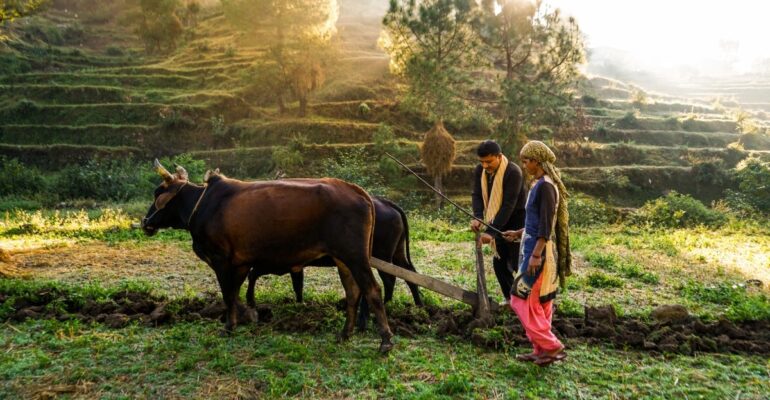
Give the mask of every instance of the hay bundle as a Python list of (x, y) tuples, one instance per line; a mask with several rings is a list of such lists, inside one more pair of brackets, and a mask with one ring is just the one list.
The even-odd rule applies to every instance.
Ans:
[[(425, 138), (420, 149), (422, 160), (429, 174), (434, 177), (434, 187), (443, 193), (443, 177), (450, 174), (456, 154), (455, 141), (445, 128), (442, 121), (438, 121), (425, 135)], [(435, 197), (437, 207), (441, 208), (443, 205), (443, 198), (437, 193)]]
[(423, 162), (429, 174), (435, 178), (445, 176), (450, 173), (456, 154), (455, 141), (445, 128), (442, 121), (438, 121), (425, 135), (424, 141), (420, 149)]

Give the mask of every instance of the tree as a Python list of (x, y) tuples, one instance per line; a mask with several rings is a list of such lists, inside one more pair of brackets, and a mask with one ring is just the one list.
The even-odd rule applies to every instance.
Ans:
[(176, 42), (183, 32), (183, 27), (181, 22), (176, 13), (176, 9), (178, 5), (178, 0), (140, 0), (141, 18), (137, 32), (144, 42), (146, 52), (150, 54), (160, 52), (164, 50), (171, 51), (176, 48)]
[[(299, 103), (299, 115), (305, 116), (307, 111), (309, 95), (323, 84), (325, 66), (329, 61), (331, 49), (331, 40), (335, 31), (338, 9), (337, 0), (221, 0), (225, 15), (232, 25), (244, 31), (259, 35), (260, 40), (268, 44), (267, 59), (263, 62), (275, 66), (280, 84), (274, 86), (278, 89), (274, 94), (278, 106), (281, 113), (285, 112), (287, 95), (291, 94)], [(271, 70), (268, 66), (258, 70)]]
[(518, 0), (482, 0), (482, 17), (478, 19), (477, 31), (486, 48), (493, 65), (504, 71), (499, 88), (502, 100), (502, 119), (497, 132), (506, 151), (517, 150), (528, 134), (541, 125), (563, 127), (575, 120), (575, 110), (572, 104), (574, 89), (580, 76), (578, 65), (585, 61), (585, 50), (579, 27), (573, 18), (563, 19), (558, 9), (551, 11), (544, 8), (540, 1), (533, 2)]
[(4, 21), (27, 16), (37, 11), (47, 4), (50, 0), (4, 0), (0, 2), (0, 23), (4, 22)]
[[(465, 100), (469, 87), (471, 72), (480, 66), (480, 60), (476, 54), (477, 37), (473, 29), (473, 21), (477, 14), (477, 7), (474, 0), (426, 0), (418, 3), (413, 0), (391, 0), (389, 9), (383, 21), (386, 30), (379, 43), (391, 56), (391, 69), (407, 81), (408, 90), (404, 101), (407, 106), (423, 114), (433, 123), (433, 127), (426, 135), (421, 150), (424, 164), (434, 179), (437, 189), (441, 189), (443, 176), (450, 171), (455, 155), (454, 140), (444, 127), (443, 122), (462, 114), (468, 104)], [(437, 193), (436, 198), (440, 207), (443, 200)]]

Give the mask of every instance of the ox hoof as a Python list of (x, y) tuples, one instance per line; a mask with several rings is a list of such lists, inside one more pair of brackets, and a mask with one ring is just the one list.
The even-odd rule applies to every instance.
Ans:
[(257, 311), (253, 308), (247, 308), (243, 313), (242, 317), (243, 321), (244, 322), (257, 323), (258, 321), (258, 316)]
[(378, 351), (382, 354), (387, 354), (393, 349), (394, 345), (393, 341), (387, 340), (389, 341), (383, 341), (380, 346)]

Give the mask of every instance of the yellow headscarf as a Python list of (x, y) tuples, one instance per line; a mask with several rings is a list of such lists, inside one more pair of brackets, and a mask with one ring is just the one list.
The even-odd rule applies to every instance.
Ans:
[(539, 162), (546, 174), (553, 180), (559, 193), (559, 200), (556, 215), (556, 242), (558, 253), (558, 260), (557, 264), (561, 287), (565, 286), (565, 277), (571, 275), (571, 257), (569, 241), (569, 216), (567, 204), (568, 193), (562, 181), (559, 170), (554, 165), (556, 157), (552, 150), (546, 145), (539, 141), (530, 141), (524, 145), (520, 153), (521, 157)]

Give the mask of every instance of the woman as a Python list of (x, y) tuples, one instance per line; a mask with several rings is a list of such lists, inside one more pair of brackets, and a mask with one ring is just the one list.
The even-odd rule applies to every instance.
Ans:
[(521, 240), (520, 262), (517, 275), (514, 279), (510, 304), (520, 320), (534, 349), (533, 353), (516, 356), (518, 360), (533, 362), (538, 365), (543, 366), (565, 358), (564, 346), (551, 331), (551, 324), (553, 307), (552, 302), (559, 284), (570, 271), (571, 258), (569, 250), (568, 230), (567, 191), (563, 184), (558, 170), (554, 167), (555, 155), (544, 143), (537, 141), (530, 141), (521, 149), (520, 157), (523, 167), (533, 179), (526, 205), (525, 228), (515, 231), (507, 231), (503, 235), (507, 241)]

